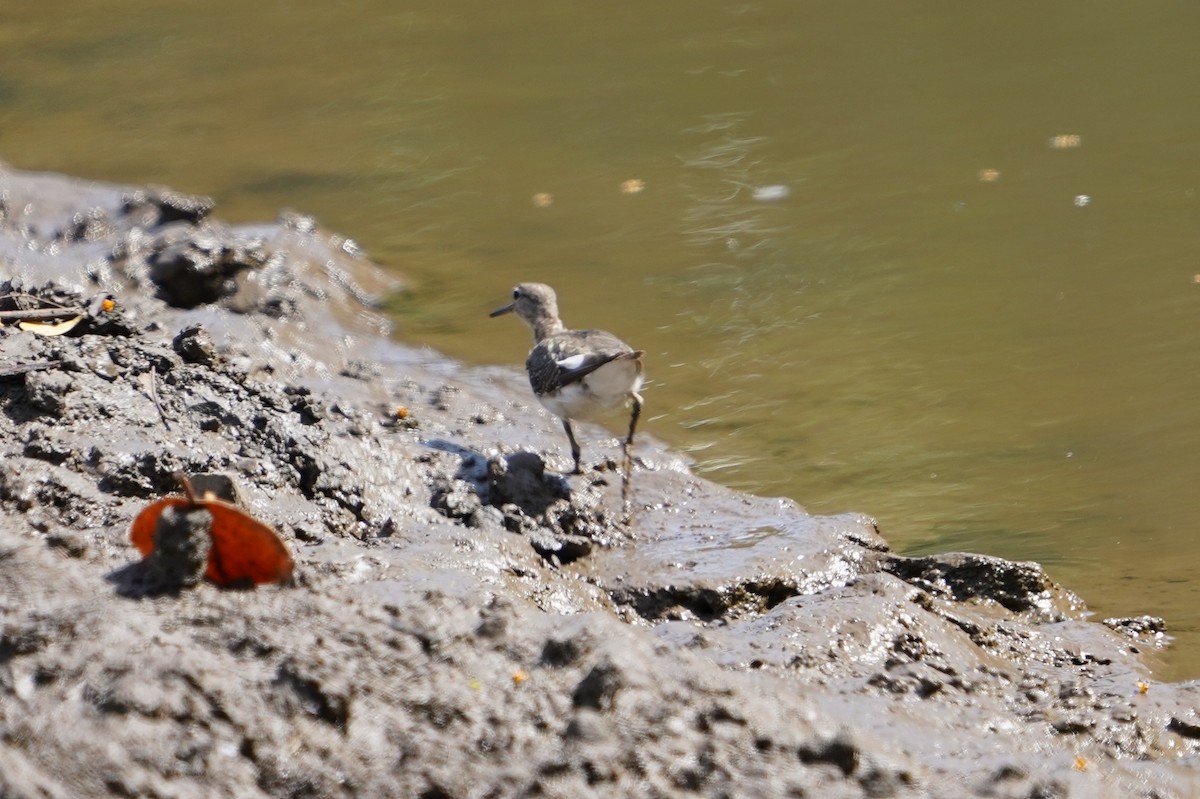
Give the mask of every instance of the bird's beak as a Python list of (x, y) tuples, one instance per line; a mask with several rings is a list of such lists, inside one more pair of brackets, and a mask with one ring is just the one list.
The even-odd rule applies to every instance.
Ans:
[(492, 318), (494, 318), (514, 311), (516, 303), (515, 302), (497, 309), (488, 314)]

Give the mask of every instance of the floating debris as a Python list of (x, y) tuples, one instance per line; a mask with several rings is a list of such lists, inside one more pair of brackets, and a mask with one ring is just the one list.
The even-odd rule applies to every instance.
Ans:
[(644, 181), (640, 179), (630, 179), (621, 183), (620, 189), (623, 194), (636, 194), (642, 192), (645, 187)]
[(544, 192), (540, 192), (533, 195), (532, 200), (533, 203), (536, 207), (543, 208), (550, 206), (553, 202), (553, 195)]
[(780, 184), (774, 184), (754, 188), (752, 195), (755, 200), (763, 202), (769, 202), (781, 200), (790, 196), (791, 191), (788, 186)]
[(1074, 201), (1074, 205), (1081, 208), (1088, 206), (1091, 202), (1090, 196), (1085, 194), (1075, 196)]
[(979, 170), (978, 175), (978, 179), (982, 182), (994, 182), (1000, 179), (1001, 174), (999, 170), (988, 168)]
[(1050, 138), (1047, 145), (1052, 149), (1069, 149), (1081, 147), (1082, 142), (1082, 137), (1078, 134), (1060, 134)]

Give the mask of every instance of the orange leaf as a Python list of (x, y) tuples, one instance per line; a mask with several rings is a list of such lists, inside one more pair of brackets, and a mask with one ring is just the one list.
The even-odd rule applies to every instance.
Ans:
[(222, 586), (249, 581), (255, 584), (277, 582), (289, 578), (295, 565), (287, 549), (274, 530), (230, 503), (211, 498), (198, 499), (194, 503), (184, 496), (169, 496), (154, 502), (142, 510), (135, 519), (130, 530), (131, 541), (144, 557), (153, 553), (155, 531), (161, 512), (168, 507), (180, 508), (201, 506), (212, 515), (211, 535), (212, 539), (206, 575), (215, 584)]
[(285, 546), (274, 530), (233, 505), (217, 499), (206, 499), (199, 502), (213, 515), (212, 534), (213, 540), (206, 576), (219, 586), (249, 580), (256, 584), (276, 582), (290, 577), (294, 564)]
[(22, 321), (18, 322), (18, 326), (21, 330), (35, 333), (45, 336), (56, 336), (65, 334), (74, 328), (84, 317), (81, 314), (61, 322), (51, 324), (28, 321)]

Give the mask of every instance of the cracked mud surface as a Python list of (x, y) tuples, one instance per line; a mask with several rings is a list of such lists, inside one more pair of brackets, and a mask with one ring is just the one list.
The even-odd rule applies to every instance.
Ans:
[[(1147, 661), (1161, 628), (1153, 618), (1086, 622), (1080, 602), (1033, 565), (973, 555), (897, 557), (865, 516), (811, 517), (791, 501), (744, 496), (690, 475), (681, 459), (648, 439), (639, 442), (633, 519), (622, 519), (615, 438), (573, 477), (558, 422), (537, 409), (515, 369), (469, 369), (391, 341), (371, 302), (394, 286), (342, 239), (293, 214), (275, 224), (231, 228), (211, 219), (212, 202), (160, 190), (131, 190), (0, 168), (0, 294), (87, 307), (77, 328), (59, 337), (0, 327), (0, 796), (425, 796), (1183, 797), (1197, 794), (1200, 690), (1152, 681)], [(176, 473), (229, 474), (246, 509), (278, 530), (297, 560), (292, 583), (234, 592), (208, 584), (150, 595), (136, 590), (128, 524), (146, 503), (177, 490)]]

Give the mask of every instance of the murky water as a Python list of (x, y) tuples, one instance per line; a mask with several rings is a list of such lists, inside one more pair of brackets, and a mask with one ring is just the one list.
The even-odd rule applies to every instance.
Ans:
[(61, 0), (0, 11), (0, 157), (16, 165), (124, 182), (154, 182), (217, 197), (223, 217), (254, 220), (292, 206), (359, 240), (374, 258), (411, 276), (413, 291), (393, 303), (402, 336), (468, 360), (520, 364), (529, 341), (521, 325), (485, 316), (519, 279), (555, 284), (568, 324), (607, 327), (649, 353), (648, 430), (693, 454), (702, 473), (737, 487), (792, 496), (814, 512), (858, 510), (876, 515), (890, 541), (905, 552), (966, 549), (1041, 561), (1102, 615), (1163, 614), (1178, 637), (1165, 677), (1200, 676), (1200, 608), (1191, 574), (1200, 546), (1200, 367), (1200, 115), (1196, 4), (785, 2), (430, 2), (146, 4), (129, 0)]

